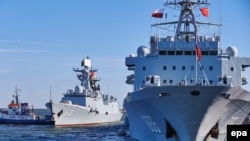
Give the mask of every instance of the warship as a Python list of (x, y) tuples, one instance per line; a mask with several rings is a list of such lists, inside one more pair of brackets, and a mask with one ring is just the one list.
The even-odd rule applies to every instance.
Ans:
[(209, 17), (209, 11), (210, 2), (207, 0), (166, 0), (163, 4), (164, 8), (153, 11), (152, 18), (162, 18), (166, 15), (163, 10), (168, 10), (167, 17), (171, 14), (170, 10), (179, 10), (180, 12), (177, 20), (170, 21), (154, 20), (158, 21), (150, 26), (157, 31), (151, 34), (149, 43), (151, 47), (139, 46), (137, 50), (137, 55), (131, 54), (124, 60), (128, 70), (133, 72), (127, 78), (126, 83), (133, 86), (133, 91), (128, 93), (124, 100), (124, 106), (127, 116), (131, 136), (138, 140), (167, 141), (222, 141), (226, 140), (227, 132), (227, 125), (242, 125), (250, 111), (250, 92), (242, 88), (247, 84), (247, 77), (242, 74), (250, 65), (250, 57), (238, 57), (238, 49), (234, 46), (229, 46), (225, 49), (222, 48), (220, 43), (221, 37), (219, 32), (210, 30), (211, 29), (220, 29), (222, 25), (214, 23), (198, 21), (197, 15), (201, 13), (200, 20)]
[(73, 68), (73, 71), (78, 72), (77, 77), (81, 82), (81, 84), (76, 86), (75, 90), (69, 89), (67, 91), (63, 96), (60, 102), (55, 102), (51, 101), (46, 103), (46, 107), (51, 111), (56, 126), (66, 126), (85, 125), (89, 125), (114, 122), (120, 121), (123, 114), (119, 109), (117, 100), (115, 97), (104, 94), (101, 90), (100, 85), (97, 85), (96, 82), (101, 80), (95, 76), (98, 69), (93, 69), (91, 65), (91, 61), (89, 57), (85, 57), (81, 63), (82, 69), (77, 68), (77, 69)]

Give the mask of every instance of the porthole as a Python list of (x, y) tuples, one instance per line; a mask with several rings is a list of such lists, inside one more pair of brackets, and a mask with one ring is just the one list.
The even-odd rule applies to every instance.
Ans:
[(196, 96), (200, 95), (200, 91), (191, 91), (191, 95)]

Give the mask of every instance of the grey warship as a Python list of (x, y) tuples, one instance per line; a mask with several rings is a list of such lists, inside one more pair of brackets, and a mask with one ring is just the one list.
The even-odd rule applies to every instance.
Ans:
[(101, 80), (96, 77), (97, 70), (92, 68), (91, 61), (90, 57), (85, 57), (81, 62), (82, 69), (77, 68), (77, 69), (73, 68), (73, 71), (78, 73), (77, 77), (81, 82), (81, 84), (76, 86), (74, 92), (71, 88), (64, 94), (60, 102), (55, 102), (51, 101), (46, 103), (46, 107), (50, 110), (54, 120), (56, 126), (85, 126), (98, 124), (115, 122), (120, 121), (121, 117), (122, 117), (122, 113), (119, 109), (117, 100), (113, 96), (109, 96), (101, 91), (100, 86), (95, 83)]
[[(137, 55), (133, 54), (126, 57), (125, 64), (132, 74), (127, 76), (126, 83), (133, 86), (133, 91), (128, 93), (124, 100), (124, 107), (127, 115), (131, 136), (139, 140), (176, 141), (222, 141), (226, 140), (226, 131), (227, 125), (241, 125), (250, 112), (250, 92), (242, 88), (247, 84), (247, 78), (242, 74), (250, 65), (250, 57), (238, 57), (238, 49), (234, 46), (230, 46), (225, 49), (222, 48), (220, 42), (220, 35), (216, 32), (209, 34), (202, 32), (204, 28), (213, 27), (219, 28), (223, 25), (207, 22), (203, 22), (196, 20), (195, 12), (202, 12), (203, 16), (208, 16), (207, 9), (210, 4), (207, 0), (203, 1), (197, 0), (173, 0), (175, 1), (166, 0), (163, 4), (165, 8), (181, 10), (177, 21), (162, 22), (153, 24), (151, 28), (158, 28), (158, 30), (163, 30), (164, 35), (155, 34), (150, 36), (150, 48), (141, 45), (137, 50)], [(154, 13), (154, 17), (162, 17), (163, 13)], [(173, 36), (169, 29), (172, 28), (175, 32)], [(163, 10), (159, 10), (155, 12), (160, 12)]]

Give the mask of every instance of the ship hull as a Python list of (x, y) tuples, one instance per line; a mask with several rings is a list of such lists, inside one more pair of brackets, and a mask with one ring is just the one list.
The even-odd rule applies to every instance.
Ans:
[(38, 119), (32, 119), (31, 120), (32, 116), (28, 116), (27, 118), (27, 116), (19, 115), (7, 115), (1, 114), (0, 117), (1, 117), (0, 120), (0, 124), (24, 124), (41, 125), (54, 125), (54, 122), (55, 121), (51, 120), (51, 116), (49, 115), (42, 116), (42, 118), (40, 119), (36, 118)]
[(4, 119), (0, 119), (0, 124), (20, 124), (35, 125), (54, 125), (54, 121), (48, 120), (14, 120)]
[(176, 140), (181, 141), (197, 141), (201, 139), (203, 140), (207, 137), (209, 132), (216, 124), (220, 119), (225, 111), (227, 106), (230, 102), (229, 98), (227, 94), (231, 97), (237, 97), (237, 92), (236, 94), (231, 92), (230, 87), (222, 86), (164, 86), (160, 87), (150, 87), (131, 93), (124, 102), (124, 106), (127, 113), (131, 135), (133, 137), (140, 140), (151, 140), (172, 141)]
[(121, 112), (116, 113), (106, 112), (102, 112), (93, 110), (89, 110), (89, 109), (83, 106), (75, 105), (71, 104), (59, 103), (51, 103), (51, 106), (53, 117), (55, 121), (55, 125), (60, 126), (65, 126), (84, 125), (91, 125), (119, 121), (121, 120), (122, 114)]

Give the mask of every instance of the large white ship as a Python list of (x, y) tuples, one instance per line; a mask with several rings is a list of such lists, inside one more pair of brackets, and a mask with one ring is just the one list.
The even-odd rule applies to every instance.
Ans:
[(72, 69), (76, 72), (81, 73), (76, 75), (82, 84), (75, 87), (75, 91), (71, 90), (67, 90), (67, 91), (64, 95), (59, 103), (56, 103), (51, 101), (45, 105), (51, 110), (56, 126), (57, 125), (61, 126), (78, 125), (87, 125), (104, 123), (113, 122), (121, 120), (122, 114), (119, 109), (117, 99), (112, 96), (105, 94), (100, 91), (100, 86), (95, 83), (100, 80), (96, 77), (95, 73), (98, 70), (91, 68), (91, 61), (89, 57), (87, 57), (82, 60), (81, 66), (84, 68), (80, 69)]
[[(157, 28), (156, 33), (150, 37), (150, 48), (141, 45), (137, 50), (137, 55), (132, 54), (126, 58), (125, 64), (133, 73), (127, 77), (126, 84), (133, 84), (133, 92), (129, 92), (124, 101), (124, 105), (127, 115), (131, 136), (142, 141), (197, 141), (225, 141), (227, 135), (226, 131), (227, 125), (242, 124), (250, 111), (250, 93), (241, 87), (247, 83), (247, 79), (243, 74), (246, 68), (250, 66), (250, 58), (238, 56), (238, 50), (235, 46), (230, 46), (224, 51), (220, 45), (220, 34), (217, 32), (210, 31), (211, 27), (220, 28), (221, 24), (218, 24), (196, 21), (196, 15), (201, 14), (208, 17), (208, 6), (211, 4), (206, 0), (172, 0), (174, 1), (166, 0), (164, 3), (165, 9), (171, 10), (179, 9), (180, 12), (178, 21), (160, 22), (152, 25), (152, 28)], [(162, 18), (164, 15), (162, 8), (153, 12), (152, 16), (156, 18)], [(208, 29), (210, 32), (203, 32)]]

